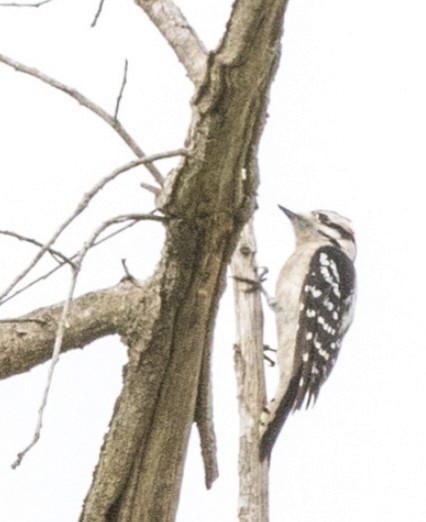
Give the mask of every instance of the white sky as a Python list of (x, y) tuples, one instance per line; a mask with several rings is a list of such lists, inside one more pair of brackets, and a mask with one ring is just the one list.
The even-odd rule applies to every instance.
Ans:
[[(352, 218), (357, 233), (359, 294), (354, 325), (346, 338), (340, 358), (314, 409), (291, 417), (274, 450), (271, 477), (271, 522), (353, 522), (361, 520), (423, 522), (426, 518), (426, 429), (424, 419), (426, 343), (421, 326), (425, 321), (423, 276), (426, 245), (424, 228), (426, 87), (425, 70), (425, 4), (419, 0), (352, 2), (340, 0), (292, 0), (288, 8), (282, 62), (272, 89), (268, 123), (262, 140), (260, 162), (262, 179), (257, 216), (259, 263), (270, 267), (269, 289), (293, 242), (290, 226), (276, 208), (277, 202), (297, 211), (328, 207)], [(128, 83), (120, 114), (123, 122), (148, 154), (180, 147), (186, 133), (192, 87), (170, 49), (143, 14), (131, 1), (107, 0), (97, 29), (89, 29), (98, 1), (57, 0), (39, 9), (2, 9), (0, 20), (0, 51), (77, 88), (108, 110), (113, 110), (125, 57), (129, 59)], [(46, 365), (0, 383), (0, 520), (19, 522), (74, 522), (78, 516), (119, 387), (126, 352), (115, 339), (103, 339), (87, 350), (65, 354), (58, 365), (41, 440), (17, 471), (9, 466), (31, 437), (46, 373)], [(45, 240), (97, 180), (133, 156), (107, 126), (65, 96), (0, 64), (0, 227)], [(215, 340), (215, 406), (221, 475), (211, 492), (205, 492), (196, 433), (192, 439), (177, 521), (236, 521), (237, 415), (232, 363), (232, 295), (223, 298)], [(115, 284), (123, 275), (120, 259), (125, 257), (131, 271), (141, 279), (152, 271), (161, 244), (158, 224), (143, 224), (89, 256), (78, 287), (79, 293)], [(104, 190), (92, 209), (58, 244), (68, 254), (73, 253), (102, 219), (112, 214), (152, 209), (152, 198), (139, 188), (140, 181), (150, 182), (149, 175), (140, 168)], [(208, 47), (213, 48), (223, 30), (231, 1), (177, 1)], [(2, 318), (64, 299), (66, 272), (3, 306)], [(34, 251), (3, 238), (1, 244), (0, 275), (2, 289)], [(275, 345), (273, 318), (268, 319), (266, 341)], [(166, 173), (172, 161), (160, 164)]]

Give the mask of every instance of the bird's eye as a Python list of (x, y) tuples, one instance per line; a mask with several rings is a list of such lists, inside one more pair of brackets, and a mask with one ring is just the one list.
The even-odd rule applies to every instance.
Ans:
[(329, 218), (326, 214), (320, 212), (316, 214), (318, 215), (316, 216), (319, 222), (324, 224), (328, 224), (330, 223), (330, 219)]

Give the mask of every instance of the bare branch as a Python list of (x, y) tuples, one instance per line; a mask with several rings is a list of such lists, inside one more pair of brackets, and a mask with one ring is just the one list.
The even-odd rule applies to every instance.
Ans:
[(137, 278), (132, 275), (129, 270), (127, 265), (127, 261), (124, 257), (123, 259), (121, 259), (122, 266), (125, 274), (125, 279), (129, 281), (133, 284), (139, 286), (141, 286), (140, 285), (137, 280)]
[(143, 164), (161, 159), (187, 154), (187, 150), (179, 149), (178, 150), (161, 153), (133, 160), (116, 169), (110, 174), (102, 179), (88, 192), (85, 195), (72, 214), (65, 220), (41, 249), (29, 264), (9, 285), (0, 295), (0, 305), (3, 301), (3, 298), (8, 295), (11, 290), (27, 275), (43, 256), (67, 227), (85, 210), (95, 195), (108, 183), (123, 173)]
[[(134, 317), (138, 318), (143, 311), (144, 304), (141, 300), (141, 296), (145, 295), (146, 283), (134, 284), (126, 279), (122, 279), (118, 284), (108, 288), (96, 290), (73, 299), (62, 344), (61, 353), (77, 348), (81, 349), (89, 345), (95, 340), (117, 333), (122, 336), (127, 335), (129, 318)], [(59, 322), (63, 308), (63, 302), (34, 310), (17, 318), (6, 318), (0, 320), (0, 380), (26, 372), (36, 366), (50, 360)]]
[(207, 51), (204, 45), (179, 8), (174, 4), (172, 0), (136, 0), (136, 2), (145, 12), (163, 35), (176, 54), (179, 60), (185, 68), (190, 79), (195, 85), (199, 85), (203, 78), (206, 69), (207, 55)]
[(126, 221), (157, 220), (162, 220), (166, 219), (150, 214), (130, 214), (111, 218), (104, 222), (96, 229), (85, 243), (79, 253), (72, 269), (72, 275), (67, 297), (64, 303), (61, 316), (58, 325), (50, 364), (48, 372), (47, 380), (38, 414), (36, 428), (32, 439), (29, 445), (17, 455), (17, 458), (12, 465), (13, 470), (19, 466), (24, 457), (39, 440), (43, 423), (43, 418), (48, 399), (55, 367), (59, 359), (65, 330), (67, 327), (67, 321), (79, 273), (81, 269), (85, 257), (87, 253), (93, 245), (99, 235), (106, 229), (112, 225)]
[(91, 27), (95, 27), (102, 11), (104, 3), (104, 0), (100, 0), (99, 6), (94, 18), (91, 24)]
[(32, 7), (37, 8), (51, 2), (53, 0), (43, 0), (34, 4), (30, 3), (16, 3), (12, 2), (8, 3), (0, 3), (0, 7)]
[(240, 423), (239, 479), (240, 483), (239, 492), (239, 522), (248, 522), (256, 520), (268, 521), (268, 461), (260, 462), (259, 455), (259, 421), (266, 398), (263, 363), (263, 317), (261, 304), (260, 291), (246, 292), (244, 279), (249, 282), (252, 291), (252, 282), (257, 279), (257, 272), (255, 260), (256, 248), (252, 220), (243, 229), (239, 243), (234, 253), (231, 265), (234, 278), (234, 296), (236, 313), (237, 341), (235, 348), (235, 369), (237, 380)]
[(120, 89), (116, 102), (116, 105), (114, 115), (114, 119), (117, 120), (118, 116), (119, 109), (122, 98), (126, 84), (127, 80), (128, 65), (128, 61), (126, 57), (125, 61), (123, 75), (122, 83)]
[[(5, 303), (41, 281), (47, 279), (54, 273), (61, 268), (67, 264), (63, 262), (53, 268), (41, 276), (38, 277), (26, 285), (22, 287), (1, 301), (1, 304)], [(96, 241), (92, 246), (93, 248), (107, 241), (113, 237), (134, 226), (139, 221), (133, 221), (114, 231), (102, 238)], [(78, 256), (75, 254), (69, 258), (72, 261)]]
[(53, 376), (54, 368), (59, 359), (59, 355), (66, 325), (66, 321), (75, 287), (78, 273), (80, 267), (76, 264), (72, 271), (73, 275), (67, 298), (63, 307), (61, 319), (60, 319), (54, 345), (51, 363), (49, 367), (47, 380), (38, 414), (36, 427), (33, 438), (28, 446), (18, 454), (14, 463), (12, 464), (12, 468), (15, 469), (19, 466), (24, 457), (37, 442), (39, 440), (43, 422), (43, 416), (47, 401)]
[(161, 191), (161, 189), (157, 187), (147, 183), (142, 182), (141, 181), (140, 186), (146, 190), (147, 190), (156, 196), (156, 197), (160, 195)]
[[(76, 100), (80, 104), (94, 113), (112, 127), (138, 158), (147, 157), (144, 152), (116, 118), (108, 113), (98, 105), (91, 101), (77, 90), (62, 83), (37, 70), (36, 68), (29, 67), (0, 53), (0, 61), (18, 71), (36, 78), (52, 87), (61, 91), (67, 94)], [(146, 167), (159, 185), (163, 184), (163, 177), (155, 166), (147, 162)]]
[[(0, 230), (0, 234), (7, 236), (13, 237), (21, 241), (27, 242), (41, 248), (44, 247), (42, 243), (36, 240), (22, 235), (12, 231)], [(46, 251), (51, 254), (51, 255), (55, 261), (59, 262), (58, 259), (62, 261), (60, 264), (68, 264), (72, 265), (73, 264), (71, 259), (67, 257), (57, 250), (50, 248)]]

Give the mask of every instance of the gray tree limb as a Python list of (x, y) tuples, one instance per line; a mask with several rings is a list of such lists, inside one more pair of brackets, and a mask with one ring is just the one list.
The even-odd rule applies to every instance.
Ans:
[(190, 25), (179, 8), (170, 0), (136, 0), (136, 2), (145, 12), (164, 37), (175, 52), (179, 60), (185, 68), (191, 81), (196, 85), (199, 85), (204, 75), (206, 67), (207, 51), (195, 31)]
[(238, 518), (240, 522), (249, 522), (256, 521), (269, 522), (268, 506), (268, 462), (259, 460), (259, 420), (266, 401), (266, 391), (264, 379), (263, 346), (263, 316), (260, 292), (251, 285), (240, 280), (257, 281), (256, 246), (252, 220), (243, 229), (240, 240), (233, 256), (231, 266), (234, 279), (234, 295), (237, 338), (234, 357), (238, 389), (238, 397), (240, 424), (239, 477), (239, 507)]
[[(32, 76), (56, 89), (61, 91), (73, 98), (81, 105), (85, 107), (102, 119), (116, 132), (138, 158), (142, 158), (146, 156), (144, 152), (115, 116), (110, 114), (102, 108), (75, 89), (60, 82), (52, 78), (35, 68), (28, 66), (10, 58), (4, 54), (0, 54), (0, 62), (11, 67), (17, 71)], [(152, 163), (146, 163), (146, 167), (157, 182), (161, 185), (163, 181), (161, 174)]]
[[(134, 316), (134, 322), (140, 309), (140, 302), (145, 290), (127, 281), (123, 282), (114, 287), (89, 293), (73, 300), (73, 305), (68, 318), (68, 323), (63, 340), (62, 351), (85, 347), (93, 341), (108, 335), (118, 334), (126, 337), (130, 318)], [(24, 372), (50, 359), (59, 321), (62, 311), (63, 303), (52, 306), (41, 308), (21, 317), (12, 319), (1, 319), (0, 324), (0, 380)]]

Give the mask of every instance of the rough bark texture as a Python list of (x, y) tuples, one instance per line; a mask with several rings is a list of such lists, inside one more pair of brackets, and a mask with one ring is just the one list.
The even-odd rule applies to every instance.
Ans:
[[(259, 138), (263, 128), (270, 84), (278, 63), (283, 16), (287, 0), (236, 0), (224, 37), (217, 50), (209, 54), (204, 68), (197, 65), (195, 76), (206, 70), (193, 99), (193, 116), (186, 143), (189, 154), (167, 181), (157, 202), (168, 219), (166, 237), (161, 261), (153, 276), (139, 288), (127, 283), (117, 288), (91, 294), (76, 301), (64, 345), (65, 349), (83, 345), (100, 336), (118, 332), (129, 348), (129, 360), (124, 373), (123, 384), (82, 511), (80, 522), (97, 522), (174, 521), (188, 440), (196, 409), (201, 374), (205, 380), (214, 322), (219, 299), (224, 287), (225, 272), (242, 227), (252, 213), (258, 180), (254, 167)], [(47, 359), (54, 333), (59, 308), (52, 307), (29, 314), (31, 318), (41, 318), (42, 322), (0, 323), (0, 344), (9, 355), (4, 376), (23, 371)], [(20, 355), (36, 339), (32, 355)], [(96, 303), (99, 309), (92, 315)]]
[[(74, 300), (62, 346), (62, 351), (83, 347), (95, 340), (108, 335), (117, 334), (124, 335), (127, 330), (130, 318), (137, 316), (139, 304), (143, 299), (144, 291), (144, 286), (137, 286), (126, 279), (117, 286), (87, 294)], [(58, 323), (62, 311), (63, 303), (39, 309), (17, 319), (0, 320), (0, 379), (27, 371), (33, 367), (46, 361), (51, 357)]]

